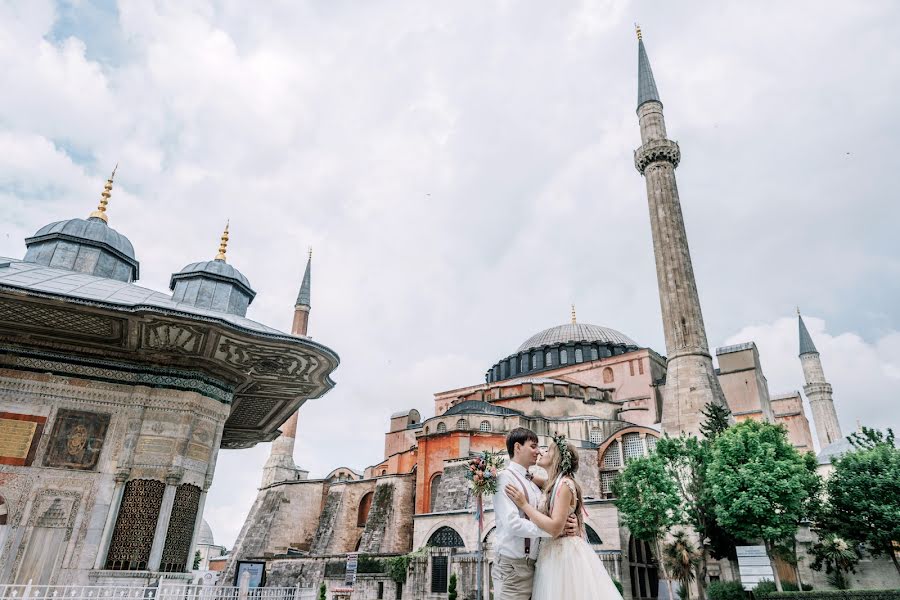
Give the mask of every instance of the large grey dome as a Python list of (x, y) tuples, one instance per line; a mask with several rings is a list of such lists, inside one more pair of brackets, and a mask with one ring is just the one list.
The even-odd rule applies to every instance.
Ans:
[(56, 268), (60, 268), (123, 281), (130, 282), (139, 279), (139, 264), (135, 257), (134, 248), (128, 238), (113, 229), (103, 219), (92, 217), (87, 219), (77, 218), (51, 223), (42, 227), (31, 237), (25, 240), (27, 249), (25, 261)]
[(548, 346), (573, 342), (593, 342), (608, 345), (623, 345), (637, 348), (637, 343), (620, 332), (610, 328), (590, 324), (574, 323), (569, 323), (546, 329), (532, 336), (520, 345), (517, 352)]

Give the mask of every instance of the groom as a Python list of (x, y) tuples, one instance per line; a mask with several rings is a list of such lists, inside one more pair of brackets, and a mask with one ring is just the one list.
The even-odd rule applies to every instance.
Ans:
[[(499, 473), (497, 491), (493, 496), (496, 531), (495, 535), (496, 555), (492, 572), (495, 600), (527, 600), (531, 597), (535, 563), (538, 556), (540, 537), (552, 537), (532, 523), (515, 505), (504, 491), (507, 484), (514, 485), (523, 491), (533, 506), (539, 506), (542, 493), (528, 469), (536, 463), (541, 453), (537, 435), (531, 430), (519, 427), (512, 430), (505, 439), (510, 461), (508, 466)], [(566, 535), (579, 535), (577, 519), (572, 515), (567, 523)]]

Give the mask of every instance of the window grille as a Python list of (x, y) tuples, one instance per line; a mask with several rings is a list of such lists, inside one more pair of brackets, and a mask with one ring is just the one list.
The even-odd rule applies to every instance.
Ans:
[(624, 435), (622, 439), (624, 444), (624, 453), (626, 460), (639, 457), (645, 454), (643, 443), (639, 434), (634, 433)]
[(657, 443), (657, 438), (648, 435), (645, 439), (647, 445), (648, 451), (649, 452), (651, 452), (655, 450)]
[(560, 364), (567, 364), (568, 362), (568, 354), (567, 350), (563, 349), (561, 350), (560, 351)]
[(487, 421), (482, 421), (479, 426), (479, 430), (483, 432), (491, 432), (492, 430), (491, 424)]
[(595, 361), (599, 359), (598, 350), (596, 347), (591, 347), (591, 360)]
[(603, 458), (602, 463), (602, 468), (617, 468), (621, 466), (621, 461), (619, 449), (619, 441), (617, 440), (608, 446)]
[(619, 472), (613, 471), (600, 472), (601, 491), (604, 496), (608, 497), (613, 495), (612, 485), (615, 479), (618, 475)]
[(589, 438), (589, 442), (596, 444), (600, 444), (603, 440), (602, 430), (598, 427), (594, 427), (590, 429)]
[(468, 429), (468, 423), (466, 419), (460, 418), (456, 423), (456, 429), (459, 430), (463, 430)]
[(448, 556), (432, 556), (431, 593), (447, 593), (448, 581)]
[(161, 561), (160, 570), (164, 572), (185, 572), (187, 565), (199, 504), (201, 489), (195, 485), (183, 484), (177, 488), (168, 527)]
[(443, 422), (439, 422), (437, 426), (437, 432), (440, 433), (444, 433), (447, 431), (446, 424)]
[(106, 562), (106, 569), (115, 570), (146, 570), (165, 488), (165, 484), (161, 481), (142, 479), (136, 479), (126, 483)]
[(552, 355), (549, 351), (545, 353), (545, 366), (548, 367), (552, 366)]
[(450, 527), (444, 526), (436, 530), (429, 539), (428, 545), (433, 547), (450, 548), (460, 548), (464, 547), (464, 543), (458, 532)]
[(581, 348), (576, 348), (575, 351), (575, 363), (579, 363), (583, 362), (583, 353)]

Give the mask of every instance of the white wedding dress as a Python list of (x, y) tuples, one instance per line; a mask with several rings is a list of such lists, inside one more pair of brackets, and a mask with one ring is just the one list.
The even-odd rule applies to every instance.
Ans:
[[(571, 537), (564, 536), (556, 538), (542, 540), (534, 577), (532, 600), (621, 600), (622, 597), (599, 558), (584, 538), (579, 536)], [(556, 485), (564, 484), (568, 486), (576, 498), (574, 485), (567, 477)], [(574, 513), (577, 500), (573, 500), (568, 513)], [(545, 512), (551, 514), (552, 498)], [(551, 491), (551, 497), (556, 495)]]

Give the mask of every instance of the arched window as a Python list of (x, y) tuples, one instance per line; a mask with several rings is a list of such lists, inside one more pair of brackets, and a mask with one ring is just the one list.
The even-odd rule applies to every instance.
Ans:
[(599, 356), (597, 347), (593, 346), (592, 346), (590, 350), (591, 360), (593, 361), (598, 360)]
[(531, 358), (531, 361), (532, 369), (537, 369), (538, 367), (538, 353), (534, 353)]
[(635, 458), (647, 455), (649, 450), (655, 447), (656, 439), (655, 435), (648, 433), (642, 439), (642, 434), (634, 431), (626, 433), (620, 433), (606, 446), (600, 459), (600, 490), (602, 498), (613, 498), (612, 485), (614, 480), (624, 468), (627, 462)]
[(437, 500), (439, 496), (439, 490), (442, 477), (442, 473), (437, 473), (432, 477), (430, 485), (430, 497), (429, 512), (434, 512), (437, 504)]
[(545, 367), (549, 367), (552, 366), (552, 355), (550, 351), (545, 352)]
[(598, 444), (602, 443), (603, 439), (602, 430), (598, 427), (592, 427), (589, 434), (589, 440), (591, 443)]
[(657, 563), (650, 546), (647, 542), (637, 540), (632, 536), (629, 541), (628, 558), (630, 573), (632, 598), (636, 600), (658, 598), (658, 578)]
[(575, 349), (575, 363), (579, 363), (583, 362), (583, 355), (582, 348), (579, 347)]
[(568, 364), (568, 351), (565, 349), (561, 349), (560, 352), (560, 363), (561, 365)]
[(468, 429), (468, 423), (466, 419), (462, 418), (460, 418), (456, 423), (456, 429), (459, 430), (463, 430)]
[(521, 356), (520, 365), (521, 367), (520, 372), (525, 373), (528, 369), (528, 357), (527, 355), (523, 355)]
[(599, 535), (589, 525), (585, 524), (585, 528), (587, 536), (588, 543), (594, 545), (601, 545), (603, 542)]
[(430, 432), (430, 427), (428, 426), (426, 426), (424, 431), (425, 435), (428, 435)]
[(382, 468), (381, 475), (386, 475), (386, 471), (387, 470), (383, 469)]
[(479, 431), (485, 432), (489, 432), (493, 430), (492, 429), (490, 422), (486, 421), (482, 421), (479, 426)]
[(434, 532), (429, 539), (428, 545), (433, 547), (450, 548), (460, 548), (464, 547), (464, 543), (460, 535), (452, 527), (443, 526)]
[(605, 383), (612, 383), (614, 380), (614, 371), (609, 367), (605, 367), (602, 373), (603, 381)]
[(373, 492), (367, 492), (362, 498), (359, 504), (358, 510), (357, 527), (364, 527), (366, 523), (373, 499)]
[(447, 431), (446, 424), (443, 422), (439, 422), (436, 429), (438, 434), (439, 433), (444, 433)]

